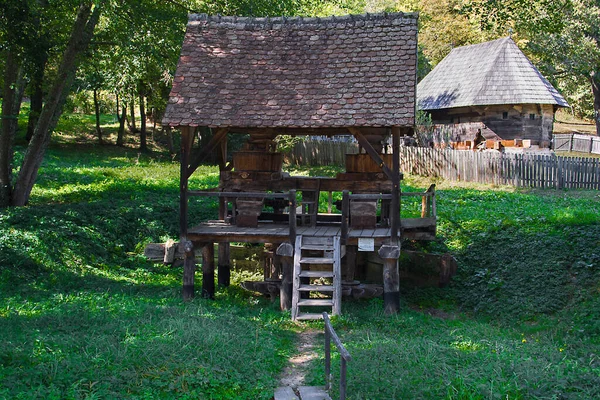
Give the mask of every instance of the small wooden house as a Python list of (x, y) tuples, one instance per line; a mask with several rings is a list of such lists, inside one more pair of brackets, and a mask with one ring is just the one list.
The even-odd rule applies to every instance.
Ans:
[[(218, 244), (218, 283), (229, 284), (229, 242), (266, 243), (273, 249), (273, 270), (265, 272), (267, 290), (280, 292), (282, 309), (292, 308), (292, 318), (319, 318), (321, 314), (302, 311), (313, 306), (327, 306), (339, 314), (343, 290), (354, 284), (355, 255), (359, 245), (371, 246), (385, 260), (384, 295), (387, 310), (392, 312), (399, 307), (398, 276), (399, 237), (426, 239), (435, 236), (435, 200), (433, 190), (420, 194), (424, 197), (422, 218), (400, 219), (400, 197), (399, 144), (401, 135), (412, 133), (414, 127), (417, 50), (417, 15), (396, 13), (323, 18), (251, 18), (191, 15), (163, 124), (181, 130), (180, 246), (184, 252), (184, 298), (194, 296), (195, 249), (201, 248), (203, 256), (202, 295), (208, 297), (214, 296), (214, 243)], [(346, 171), (334, 177), (300, 177), (282, 172), (282, 157), (275, 140), (278, 135), (301, 135), (332, 136), (350, 134), (355, 137), (363, 150), (360, 154), (347, 154)], [(189, 178), (211, 151), (220, 154), (220, 186), (207, 190), (188, 188)], [(217, 198), (220, 206), (218, 219), (189, 226), (196, 218), (188, 213), (188, 201), (207, 196)], [(338, 212), (319, 210), (320, 193), (341, 195)], [(248, 140), (243, 149), (227, 157), (227, 140), (230, 135), (248, 135)], [(212, 129), (213, 136), (203, 148), (198, 147), (198, 134)], [(384, 142), (391, 135), (394, 154), (386, 154)]]
[(569, 107), (567, 102), (522, 52), (510, 37), (492, 41), (453, 49), (417, 86), (417, 109), (430, 113), (435, 128), (437, 141), (454, 142), (474, 142), (479, 131), (486, 140), (505, 141), (515, 141), (517, 145), (523, 140), (541, 147), (549, 147), (552, 136), (554, 113), (560, 107)]

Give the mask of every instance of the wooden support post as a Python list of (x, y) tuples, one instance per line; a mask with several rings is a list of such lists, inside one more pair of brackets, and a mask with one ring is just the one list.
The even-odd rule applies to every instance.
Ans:
[(392, 245), (396, 245), (398, 241), (398, 232), (400, 225), (400, 181), (399, 160), (400, 152), (399, 148), (400, 138), (400, 129), (397, 127), (392, 127), (392, 145), (393, 149), (392, 154), (393, 159), (392, 163), (393, 167), (392, 186), (391, 215), (390, 214), (391, 222), (391, 236), (390, 241)]
[(202, 265), (203, 278), (202, 287), (202, 297), (205, 298), (214, 299), (215, 289), (214, 247), (213, 242), (204, 244), (202, 251), (203, 260)]
[(187, 234), (187, 224), (188, 202), (188, 183), (189, 171), (188, 167), (190, 150), (194, 139), (193, 128), (189, 127), (182, 127), (181, 140), (180, 171), (180, 237), (181, 241), (185, 241)]
[(280, 290), (280, 307), (282, 311), (290, 310), (292, 306), (293, 284), (293, 263), (294, 247), (289, 243), (283, 243), (276, 249), (276, 254), (281, 258), (282, 274), (282, 280)]
[(384, 310), (386, 314), (396, 314), (400, 308), (399, 272), (398, 263), (398, 259), (400, 255), (400, 245), (382, 245), (378, 253), (384, 262), (383, 267), (384, 299)]
[(185, 255), (184, 258), (183, 285), (183, 299), (186, 301), (193, 299), (195, 294), (195, 271), (196, 267), (195, 258), (194, 246), (192, 242), (187, 240), (182, 243)]
[(290, 190), (288, 200), (289, 198), (289, 237), (291, 243), (295, 243), (296, 237), (296, 190)]
[(218, 285), (222, 287), (226, 287), (230, 285), (231, 266), (230, 257), (230, 243), (218, 243)]
[(345, 255), (346, 262), (346, 270), (344, 276), (344, 281), (352, 283), (355, 277), (356, 264), (357, 252), (358, 248), (356, 246), (346, 245), (346, 257)]
[[(230, 269), (231, 265), (230, 258), (230, 243), (218, 243), (218, 285), (222, 287), (226, 287), (230, 285)], [(227, 215), (227, 202), (225, 198), (219, 198), (219, 219), (224, 221)]]
[(342, 196), (342, 213), (341, 232), (341, 236), (342, 244), (346, 244), (348, 237), (349, 215), (350, 207), (349, 192), (346, 190), (344, 190)]

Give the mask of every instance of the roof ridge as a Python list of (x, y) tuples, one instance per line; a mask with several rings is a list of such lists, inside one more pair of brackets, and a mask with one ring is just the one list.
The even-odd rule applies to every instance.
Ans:
[(233, 16), (209, 15), (204, 13), (188, 15), (188, 23), (195, 22), (200, 22), (222, 24), (261, 25), (270, 25), (275, 24), (288, 25), (303, 25), (337, 23), (351, 23), (371, 21), (371, 22), (380, 21), (389, 21), (408, 18), (413, 19), (418, 19), (419, 13), (415, 12), (406, 13), (400, 12), (394, 12), (392, 13), (385, 12), (381, 13), (350, 14), (341, 16), (315, 17), (306, 17), (300, 16), (288, 17), (284, 16), (270, 17), (249, 17)]

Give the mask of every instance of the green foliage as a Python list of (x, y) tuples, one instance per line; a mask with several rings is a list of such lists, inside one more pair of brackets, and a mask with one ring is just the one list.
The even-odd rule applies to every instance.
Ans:
[[(150, 263), (141, 254), (145, 244), (178, 236), (178, 163), (145, 156), (140, 157), (126, 149), (63, 146), (51, 150), (42, 168), (28, 207), (5, 209), (0, 214), (0, 329), (3, 333), (0, 345), (0, 398), (215, 398), (270, 398), (275, 376), (284, 364), (291, 344), (291, 334), (285, 327), (287, 318), (271, 305), (233, 287), (217, 295), (224, 301), (213, 302), (200, 300), (183, 305), (180, 299), (181, 269)], [(216, 167), (200, 167), (190, 185), (199, 189), (215, 186), (219, 178)], [(199, 219), (216, 218), (217, 203), (203, 200), (191, 203), (191, 214)]]

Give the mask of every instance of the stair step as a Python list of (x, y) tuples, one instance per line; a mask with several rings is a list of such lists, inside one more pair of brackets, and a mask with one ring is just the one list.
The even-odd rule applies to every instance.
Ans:
[(333, 237), (329, 236), (303, 236), (302, 239), (302, 246), (307, 245), (326, 245), (333, 246)]
[(319, 320), (323, 318), (322, 315), (323, 314), (315, 313), (299, 313), (296, 318), (298, 320)]
[(333, 304), (333, 300), (331, 299), (301, 299), (297, 302), (299, 306), (332, 306)]
[(332, 278), (334, 276), (333, 271), (301, 271), (299, 275), (299, 277), (309, 277), (313, 278), (326, 277)]
[(298, 290), (301, 291), (331, 291), (331, 293), (334, 289), (335, 288), (331, 285), (312, 285), (304, 284), (299, 286)]
[(300, 259), (300, 263), (303, 264), (333, 264), (334, 260), (333, 258), (329, 257), (308, 257)]
[(325, 251), (333, 251), (334, 249), (332, 245), (309, 244), (308, 244), (303, 244), (301, 247), (302, 250), (306, 250)]

